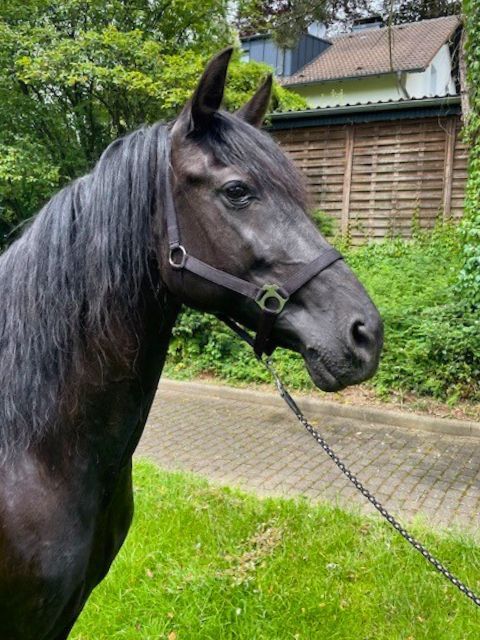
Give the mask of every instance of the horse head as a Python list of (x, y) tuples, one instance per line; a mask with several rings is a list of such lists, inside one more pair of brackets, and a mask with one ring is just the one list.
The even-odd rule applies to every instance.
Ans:
[[(182, 242), (181, 250), (219, 271), (260, 288), (267, 283), (284, 283), (331, 248), (314, 225), (307, 212), (307, 199), (302, 177), (272, 138), (260, 129), (270, 101), (271, 77), (267, 78), (252, 98), (236, 113), (227, 113), (221, 106), (231, 49), (227, 49), (211, 60), (201, 78), (193, 96), (171, 128), (169, 186), (175, 222)], [(324, 391), (334, 391), (362, 381), (372, 376), (378, 365), (383, 339), (382, 321), (377, 310), (363, 287), (343, 260), (335, 259), (294, 291), (276, 318), (269, 338), (273, 344), (301, 353), (314, 383)], [(165, 230), (160, 255), (162, 276), (168, 289), (186, 305), (212, 313), (222, 313), (256, 331), (263, 311), (253, 299), (188, 269), (172, 268), (172, 264), (182, 267), (184, 255), (168, 253), (168, 235)], [(269, 303), (280, 304), (273, 298)]]

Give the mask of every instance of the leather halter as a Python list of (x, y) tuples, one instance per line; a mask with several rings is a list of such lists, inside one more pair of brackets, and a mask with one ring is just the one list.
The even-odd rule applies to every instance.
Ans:
[(188, 253), (181, 241), (169, 173), (166, 175), (164, 201), (167, 226), (167, 235), (169, 246), (169, 264), (174, 271), (187, 271), (196, 275), (207, 281), (229, 289), (255, 302), (261, 311), (255, 339), (251, 338), (247, 331), (226, 314), (218, 314), (219, 318), (234, 330), (240, 337), (251, 345), (259, 359), (264, 353), (270, 356), (275, 348), (271, 335), (275, 321), (284, 308), (290, 297), (314, 277), (338, 260), (343, 259), (342, 255), (335, 249), (331, 248), (323, 252), (316, 258), (302, 267), (282, 284), (268, 283), (260, 286), (213, 267)]

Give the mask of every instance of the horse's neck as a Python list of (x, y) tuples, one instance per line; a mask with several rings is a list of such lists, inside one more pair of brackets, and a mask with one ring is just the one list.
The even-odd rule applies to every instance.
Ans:
[[(151, 297), (144, 301), (138, 315), (138, 336), (131, 337), (136, 346), (129, 360), (115, 358), (115, 348), (109, 357), (108, 345), (106, 345), (106, 358), (102, 365), (101, 382), (93, 380), (91, 385), (87, 378), (81, 386), (85, 388), (78, 397), (74, 411), (68, 411), (66, 430), (61, 423), (47, 441), (47, 446), (42, 448), (42, 457), (51, 453), (55, 458), (59, 449), (70, 449), (72, 429), (77, 451), (83, 451), (83, 457), (91, 459), (93, 455), (98, 463), (98, 467), (108, 473), (113, 469), (119, 469), (130, 459), (140, 439), (157, 387), (164, 364), (172, 331), (179, 309), (179, 304), (166, 294), (160, 304)], [(87, 359), (94, 361), (97, 356), (93, 350), (89, 354), (87, 348)], [(85, 375), (88, 379), (88, 368)]]
[(140, 315), (142, 326), (141, 337), (133, 361), (129, 363), (124, 377), (118, 375), (116, 366), (105, 386), (93, 399), (89, 420), (90, 427), (95, 430), (99, 419), (104, 426), (102, 440), (107, 441), (111, 459), (107, 463), (120, 466), (131, 457), (141, 435), (154, 397), (167, 354), (172, 328), (178, 314), (178, 304), (166, 295), (160, 307), (155, 300), (148, 302)]

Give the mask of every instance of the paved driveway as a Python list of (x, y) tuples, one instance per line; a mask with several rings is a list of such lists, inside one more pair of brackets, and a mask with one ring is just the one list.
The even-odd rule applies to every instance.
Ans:
[[(277, 402), (273, 394), (255, 394), (239, 391), (227, 391), (218, 386), (162, 381), (148, 420), (146, 429), (138, 450), (138, 456), (149, 457), (165, 469), (190, 471), (204, 476), (216, 483), (237, 486), (261, 495), (304, 496), (316, 500), (327, 499), (349, 507), (354, 506), (369, 514), (374, 511), (288, 411)], [(477, 532), (480, 512), (480, 438), (441, 435), (342, 418), (316, 417), (313, 411), (313, 423), (364, 484), (395, 515), (407, 521), (420, 512), (435, 525), (454, 526)]]

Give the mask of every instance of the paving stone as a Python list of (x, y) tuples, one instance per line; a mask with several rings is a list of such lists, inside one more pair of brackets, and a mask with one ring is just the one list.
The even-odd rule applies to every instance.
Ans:
[[(160, 388), (150, 413), (145, 432), (137, 451), (138, 456), (151, 458), (163, 468), (198, 473), (217, 483), (235, 485), (262, 495), (305, 496), (314, 501), (330, 500), (348, 508), (354, 507), (371, 514), (375, 510), (355, 489), (286, 409), (258, 404), (250, 399), (223, 397), (217, 386), (211, 397), (195, 393), (187, 383), (172, 390)], [(362, 422), (356, 420), (324, 417), (321, 421), (315, 421), (315, 426), (367, 488), (375, 492), (388, 510), (405, 522), (420, 513), (434, 525), (480, 533), (480, 439), (471, 437), (442, 435)]]

